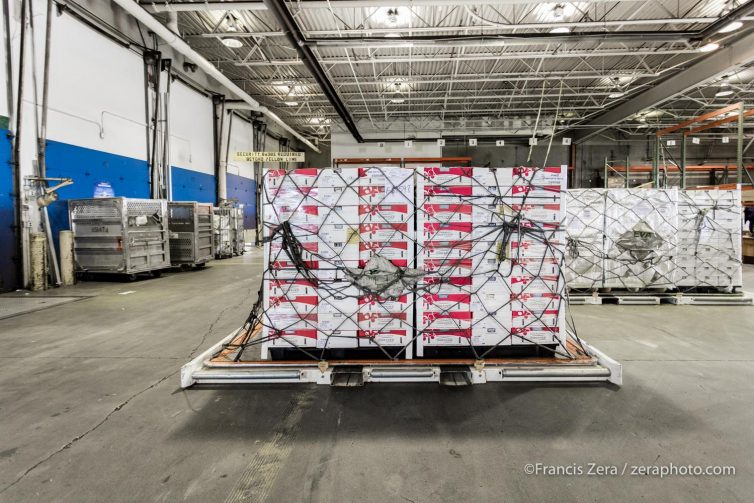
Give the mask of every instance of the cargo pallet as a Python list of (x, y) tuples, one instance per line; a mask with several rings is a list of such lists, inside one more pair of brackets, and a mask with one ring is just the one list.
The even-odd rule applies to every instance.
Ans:
[(673, 292), (665, 293), (651, 292), (616, 292), (604, 293), (600, 292), (588, 293), (577, 293), (571, 292), (568, 297), (570, 305), (597, 305), (608, 304), (631, 305), (658, 305), (662, 304), (683, 305), (707, 305), (730, 306), (754, 306), (754, 297), (744, 292), (723, 293)]
[(380, 359), (284, 360), (235, 360), (226, 346), (244, 337), (238, 329), (183, 366), (181, 370), (181, 387), (186, 388), (198, 384), (312, 383), (335, 386), (360, 386), (367, 382), (397, 383), (418, 382), (433, 382), (450, 386), (477, 384), (492, 382), (607, 382), (617, 385), (622, 385), (622, 365), (582, 340), (583, 349), (569, 338), (566, 344), (574, 358), (550, 357), (531, 357), (487, 358), (483, 360), (464, 358)]

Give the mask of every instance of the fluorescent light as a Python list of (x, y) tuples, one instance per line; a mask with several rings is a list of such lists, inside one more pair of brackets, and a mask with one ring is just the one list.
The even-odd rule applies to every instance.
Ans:
[(740, 21), (732, 21), (719, 30), (718, 33), (729, 33), (737, 30), (743, 26), (743, 23)]
[(226, 38), (221, 38), (221, 40), (222, 44), (228, 47), (233, 48), (239, 48), (243, 46), (243, 44), (239, 39), (230, 37), (224, 37)]
[(549, 33), (554, 34), (561, 34), (570, 33), (570, 28), (566, 27), (556, 27), (552, 29), (551, 29)]
[(716, 42), (710, 42), (698, 48), (698, 51), (704, 53), (711, 52), (718, 49), (721, 46)]
[(299, 105), (299, 103), (295, 101), (284, 101), (285, 105), (289, 106), (294, 107)]
[(400, 34), (395, 32), (389, 32), (391, 33), (387, 33), (383, 36), (386, 38), (396, 38), (400, 37)]
[(721, 97), (728, 96), (733, 94), (733, 90), (729, 89), (722, 88), (717, 92), (715, 93), (715, 97)]
[(609, 100), (610, 99), (616, 99), (624, 96), (625, 94), (625, 92), (615, 92), (608, 95)]
[(401, 98), (395, 98), (391, 99), (391, 102), (397, 104), (401, 104), (405, 102), (405, 99)]

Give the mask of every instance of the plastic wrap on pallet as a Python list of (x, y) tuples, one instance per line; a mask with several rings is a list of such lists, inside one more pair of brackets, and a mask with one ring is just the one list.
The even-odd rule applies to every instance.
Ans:
[(565, 276), (568, 287), (576, 289), (595, 289), (603, 286), (605, 249), (604, 234), (605, 204), (606, 191), (602, 189), (576, 189), (568, 191), (566, 225), (566, 245)]
[(742, 242), (741, 238), (742, 220), (741, 194), (739, 190), (690, 190), (680, 192), (678, 207), (678, 249), (676, 255), (675, 283), (679, 288), (706, 287), (724, 290), (742, 286)]
[(615, 189), (579, 189), (568, 191), (566, 274), (569, 288), (580, 289), (610, 288), (617, 289), (674, 289), (680, 291), (709, 288), (731, 290), (742, 285), (741, 260), (741, 203), (739, 190)]

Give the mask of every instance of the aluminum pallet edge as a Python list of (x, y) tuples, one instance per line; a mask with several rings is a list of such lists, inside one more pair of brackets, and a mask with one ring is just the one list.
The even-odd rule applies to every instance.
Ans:
[[(334, 385), (338, 366), (316, 361), (309, 363), (288, 363), (276, 361), (238, 364), (230, 368), (213, 364), (208, 361), (238, 334), (236, 330), (183, 366), (180, 375), (182, 389), (197, 384), (253, 384), (276, 383), (310, 383)], [(582, 346), (595, 358), (596, 362), (581, 365), (573, 364), (568, 365), (535, 363), (530, 364), (512, 363), (486, 363), (482, 365), (458, 365), (455, 372), (463, 372), (469, 376), (469, 381), (463, 384), (481, 384), (491, 382), (608, 382), (618, 386), (622, 385), (622, 364), (581, 339)], [(350, 362), (348, 367), (360, 367), (359, 384), (367, 382), (392, 382), (396, 383), (419, 382), (430, 382), (443, 383), (443, 366), (435, 360), (425, 365), (414, 359), (411, 364), (405, 363), (366, 364), (360, 365)]]

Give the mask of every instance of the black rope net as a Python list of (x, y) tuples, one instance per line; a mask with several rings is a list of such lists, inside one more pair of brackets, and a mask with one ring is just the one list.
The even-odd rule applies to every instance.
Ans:
[(227, 346), (239, 361), (250, 348), (260, 346), (263, 360), (278, 348), (296, 350), (300, 356), (323, 361), (336, 349), (370, 348), (386, 359), (408, 359), (461, 348), (469, 358), (482, 359), (505, 347), (528, 346), (550, 356), (573, 358), (575, 349), (586, 354), (567, 311), (564, 266), (565, 168), (508, 168), (432, 167), (413, 169), (394, 167), (367, 167), (363, 168), (267, 170), (263, 183), (264, 273), (258, 301), (244, 325), (245, 337)]
[(591, 290), (602, 288), (633, 291), (648, 290), (669, 290), (682, 292), (719, 291), (731, 292), (742, 285), (741, 248), (742, 208), (739, 190), (618, 189), (579, 189), (568, 191), (566, 227), (566, 255), (565, 274), (569, 288)]

